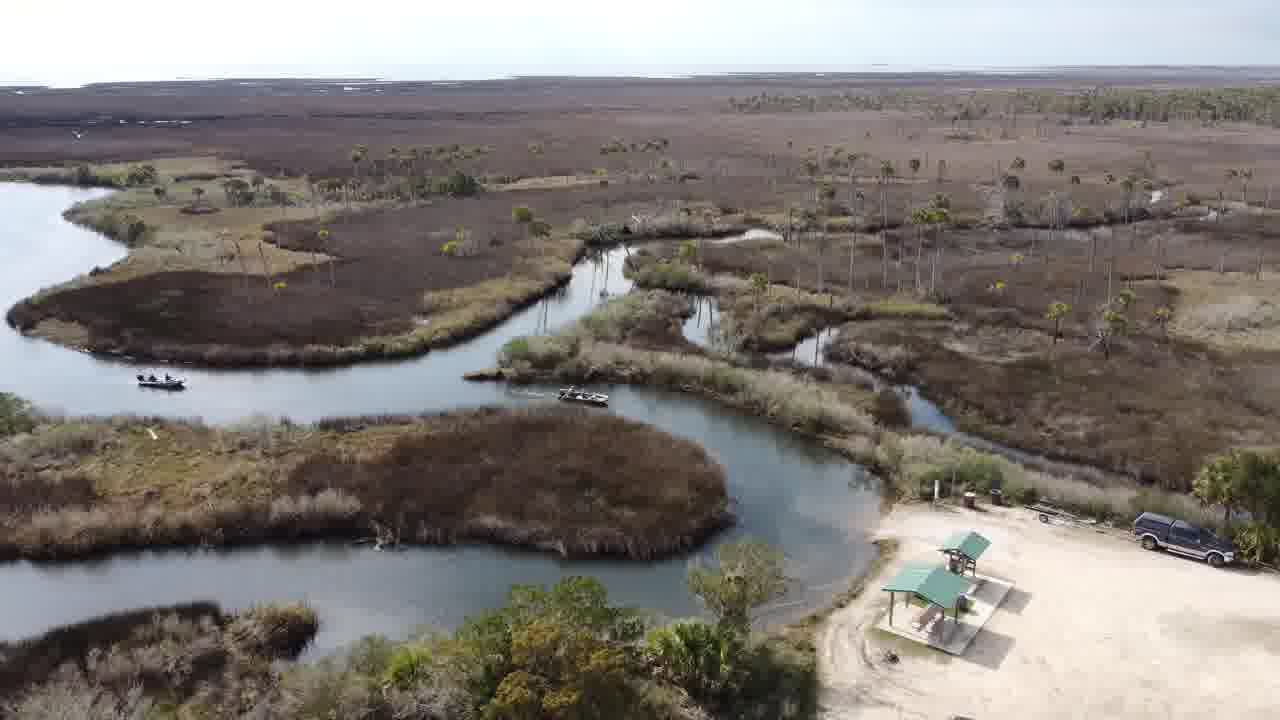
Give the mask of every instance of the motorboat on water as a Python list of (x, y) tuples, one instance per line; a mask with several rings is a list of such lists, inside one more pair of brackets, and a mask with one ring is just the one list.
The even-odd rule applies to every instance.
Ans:
[(166, 374), (162, 378), (158, 378), (154, 375), (147, 375), (137, 374), (136, 379), (139, 387), (153, 389), (173, 391), (178, 391), (185, 390), (185, 380), (172, 377)]
[(574, 387), (561, 388), (557, 396), (559, 400), (567, 402), (573, 402), (598, 406), (607, 406), (609, 402), (609, 397), (607, 394), (591, 392)]

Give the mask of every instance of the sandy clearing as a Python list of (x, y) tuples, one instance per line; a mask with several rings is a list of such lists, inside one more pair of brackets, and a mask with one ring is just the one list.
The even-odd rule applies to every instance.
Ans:
[[(901, 542), (897, 558), (855, 603), (834, 614), (818, 634), (818, 652), (823, 681), (823, 716), (829, 718), (949, 718), (955, 714), (985, 720), (1004, 718), (1275, 718), (1280, 712), (1280, 685), (1274, 678), (1280, 663), (1280, 578), (1243, 570), (1214, 571), (1204, 564), (1161, 553), (1147, 553), (1122, 534), (1040, 524), (1033, 513), (1015, 508), (978, 512), (911, 505), (894, 508), (878, 534)], [(978, 571), (1014, 580), (1017, 585), (962, 658), (952, 658), (869, 628), (888, 605), (877, 588), (906, 561), (940, 557), (935, 548), (946, 535), (958, 529), (976, 529), (993, 542)], [(900, 654), (900, 663), (890, 666), (880, 658), (887, 647)]]

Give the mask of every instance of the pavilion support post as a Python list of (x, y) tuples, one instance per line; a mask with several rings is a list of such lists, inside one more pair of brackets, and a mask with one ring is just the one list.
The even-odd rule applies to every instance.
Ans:
[(896, 604), (896, 593), (893, 591), (891, 591), (891, 601), (889, 611), (889, 625), (892, 626), (893, 622), (894, 607)]

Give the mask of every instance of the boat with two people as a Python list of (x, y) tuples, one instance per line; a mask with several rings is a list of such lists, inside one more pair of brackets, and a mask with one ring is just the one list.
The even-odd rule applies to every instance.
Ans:
[(162, 379), (153, 374), (146, 375), (138, 374), (136, 378), (139, 387), (172, 391), (178, 391), (185, 390), (185, 380), (172, 377), (166, 373)]
[(609, 396), (606, 394), (586, 391), (572, 386), (560, 389), (558, 396), (559, 401), (572, 402), (601, 406), (607, 406), (609, 402)]

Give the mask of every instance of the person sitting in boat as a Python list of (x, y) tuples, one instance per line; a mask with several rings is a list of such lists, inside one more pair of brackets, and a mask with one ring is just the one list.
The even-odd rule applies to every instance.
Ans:
[(157, 382), (157, 377), (153, 374), (152, 374), (148, 376), (148, 381), (151, 382)]
[(167, 372), (164, 376), (165, 383), (169, 383), (173, 381), (173, 380)]

